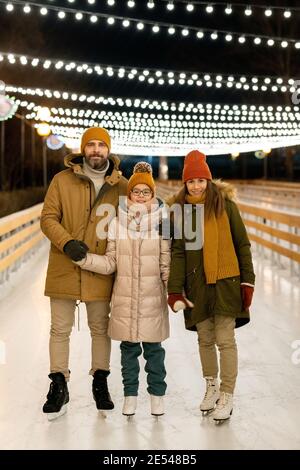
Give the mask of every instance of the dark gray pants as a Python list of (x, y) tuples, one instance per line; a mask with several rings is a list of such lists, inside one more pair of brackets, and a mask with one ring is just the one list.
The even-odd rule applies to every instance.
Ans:
[(150, 343), (146, 342), (138, 343), (134, 343), (123, 341), (120, 346), (121, 350), (121, 358), (122, 372), (124, 391), (124, 396), (138, 396), (139, 378), (139, 373), (140, 369), (138, 357), (142, 354), (142, 347), (143, 349), (143, 355), (146, 362), (145, 369), (147, 376), (147, 391), (152, 395), (161, 396), (165, 395), (166, 388), (167, 386), (165, 381), (166, 373), (164, 363), (165, 355), (165, 351), (161, 344), (162, 343)]

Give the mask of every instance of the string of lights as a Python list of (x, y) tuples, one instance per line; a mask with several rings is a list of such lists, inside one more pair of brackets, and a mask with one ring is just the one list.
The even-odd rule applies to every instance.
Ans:
[[(267, 108), (242, 105), (240, 110), (236, 105), (231, 106), (227, 105), (223, 106), (206, 104), (201, 106), (203, 114), (199, 116), (170, 116), (161, 113), (153, 114), (130, 111), (126, 112), (87, 109), (50, 108), (50, 116), (48, 120), (52, 133), (59, 135), (70, 148), (78, 149), (81, 135), (88, 127), (100, 125), (109, 129), (113, 139), (113, 152), (125, 154), (154, 155), (166, 155), (170, 156), (183, 155), (192, 148), (199, 147), (208, 154), (222, 154), (227, 153), (253, 151), (264, 148), (271, 148), (298, 145), (300, 141), (300, 115), (298, 107), (294, 107), (292, 112), (290, 107), (276, 107), (268, 106)], [(36, 128), (40, 117), (40, 106), (32, 102), (15, 100), (19, 106), (26, 109), (25, 114), (26, 119), (36, 121)]]
[(106, 21), (108, 26), (120, 25), (124, 28), (127, 29), (133, 26), (137, 31), (150, 30), (153, 34), (157, 34), (161, 32), (166, 32), (173, 37), (193, 37), (198, 40), (209, 39), (212, 41), (223, 40), (225, 44), (230, 44), (235, 40), (238, 45), (250, 44), (256, 46), (270, 46), (268, 47), (278, 46), (285, 49), (289, 47), (300, 49), (300, 41), (292, 38), (276, 37), (272, 37), (265, 35), (258, 35), (251, 33), (245, 33), (229, 31), (220, 29), (202, 28), (180, 24), (175, 24), (145, 19), (112, 15), (103, 13), (59, 7), (54, 5), (48, 5), (27, 1), (25, 3), (19, 0), (0, 0), (0, 3), (4, 4), (7, 12), (11, 13), (15, 11), (15, 6), (21, 7), (26, 15), (38, 10), (42, 16), (46, 16), (50, 11), (55, 13), (58, 21), (63, 21), (70, 17), (77, 21), (81, 21), (86, 19), (93, 24), (97, 24), (99, 20)]
[[(98, 114), (92, 114), (88, 118), (85, 114), (82, 118), (58, 116), (59, 111), (51, 107), (51, 111), (54, 115), (49, 118), (49, 123), (76, 126), (80, 125), (90, 127), (102, 125), (109, 128), (127, 131), (137, 132), (142, 132), (144, 136), (151, 136), (156, 132), (160, 134), (160, 138), (197, 137), (207, 136), (216, 137), (244, 137), (275, 136), (286, 135), (286, 133), (299, 133), (300, 125), (299, 121), (292, 123), (281, 123), (278, 118), (276, 123), (267, 122), (258, 124), (251, 122), (245, 123), (243, 127), (239, 126), (238, 123), (233, 124), (227, 122), (217, 126), (207, 126), (212, 123), (203, 117), (202, 126), (190, 121), (172, 121), (164, 119), (160, 119), (156, 116), (146, 118), (137, 116), (138, 112), (130, 116), (129, 114), (116, 112), (113, 115), (106, 111), (102, 111)], [(26, 115), (26, 119), (37, 120), (38, 118), (36, 112), (34, 111)], [(215, 117), (220, 120), (220, 115)], [(151, 131), (148, 130), (151, 125)]]
[[(90, 126), (102, 124), (110, 128), (132, 130), (140, 130), (150, 135), (155, 131), (160, 132), (162, 136), (167, 135), (176, 135), (190, 133), (197, 135), (213, 131), (215, 135), (232, 135), (236, 133), (255, 136), (261, 134), (271, 135), (275, 133), (279, 135), (286, 132), (286, 129), (299, 131), (300, 119), (299, 107), (272, 107), (237, 105), (223, 105), (199, 104), (195, 109), (190, 108), (186, 114), (176, 114), (133, 111), (94, 109), (62, 108), (51, 107), (48, 122), (56, 124)], [(24, 101), (17, 99), (16, 103), (28, 111), (26, 119), (41, 120), (40, 113), (42, 107), (33, 102)]]
[(300, 79), (269, 76), (227, 75), (212, 73), (202, 73), (175, 71), (160, 69), (133, 67), (114, 65), (87, 63), (76, 61), (67, 61), (59, 59), (40, 58), (7, 52), (0, 52), (0, 64), (5, 60), (11, 65), (21, 64), (22, 66), (41, 67), (46, 70), (51, 69), (69, 72), (73, 71), (80, 74), (95, 75), (117, 79), (133, 80), (146, 85), (172, 86), (203, 87), (209, 88), (213, 87), (217, 89), (223, 88), (255, 92), (271, 92), (294, 93), (300, 84)]
[[(199, 148), (208, 155), (212, 155), (238, 153), (260, 150), (264, 148), (276, 148), (296, 145), (300, 144), (299, 131), (295, 130), (289, 133), (282, 131), (282, 136), (272, 137), (269, 136), (265, 137), (258, 134), (256, 137), (248, 138), (228, 138), (228, 139), (216, 137), (183, 137), (178, 139), (166, 138), (162, 139), (161, 132), (156, 132), (149, 136), (142, 134), (137, 135), (131, 132), (116, 131), (112, 129), (110, 132), (112, 136), (113, 145), (112, 152), (128, 155), (161, 156), (183, 156), (189, 151), (195, 148)], [(82, 133), (87, 129), (84, 127), (72, 127), (56, 125), (50, 125), (52, 133), (59, 135), (68, 147), (76, 150), (80, 148), (80, 140)]]
[[(155, 9), (156, 6), (164, 4), (166, 11), (171, 12), (175, 11), (177, 7), (183, 6), (187, 13), (200, 13), (204, 12), (209, 15), (216, 13), (222, 12), (226, 15), (231, 15), (237, 12), (243, 12), (246, 17), (252, 17), (253, 11), (257, 10), (263, 13), (266, 17), (270, 17), (275, 13), (279, 12), (285, 19), (291, 18), (293, 14), (300, 12), (300, 7), (287, 7), (275, 5), (240, 3), (221, 2), (215, 3), (199, 1), (181, 0), (145, 0), (144, 6), (151, 10)], [(119, 0), (105, 0), (108, 7), (124, 5), (131, 9), (132, 9), (137, 5), (137, 1), (132, 0), (128, 0), (120, 2)], [(87, 0), (88, 5), (95, 5), (97, 4), (96, 0)], [(77, 0), (67, 0), (68, 2), (73, 4)], [(140, 7), (141, 1), (139, 0), (138, 4)]]
[[(81, 104), (85, 103), (111, 107), (112, 108), (120, 108), (139, 109), (143, 114), (146, 110), (150, 112), (160, 112), (172, 113), (172, 119), (177, 119), (177, 113), (185, 113), (190, 121), (192, 113), (192, 119), (202, 119), (199, 115), (206, 113), (209, 115), (216, 114), (234, 116), (234, 120), (240, 120), (244, 121), (249, 114), (249, 120), (253, 120), (254, 115), (265, 121), (269, 118), (274, 121), (274, 114), (280, 120), (285, 121), (288, 117), (292, 120), (298, 119), (299, 106), (276, 106), (251, 105), (198, 103), (192, 102), (173, 102), (143, 99), (137, 98), (126, 98), (107, 96), (100, 96), (77, 94), (72, 92), (53, 90), (38, 88), (31, 88), (19, 87), (7, 84), (6, 91), (10, 93), (33, 96), (50, 99), (65, 100), (70, 100)], [(97, 109), (93, 111), (89, 110), (82, 110), (81, 113), (98, 113)], [(67, 115), (71, 115), (72, 111), (68, 108)], [(179, 120), (183, 120), (183, 115), (180, 114)]]

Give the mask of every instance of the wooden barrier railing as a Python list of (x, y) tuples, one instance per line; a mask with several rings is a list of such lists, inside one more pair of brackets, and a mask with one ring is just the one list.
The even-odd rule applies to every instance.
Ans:
[[(247, 201), (250, 203), (259, 203), (257, 204), (265, 203), (268, 207), (275, 206), (278, 208), (296, 209), (300, 211), (300, 183), (276, 182), (272, 181), (252, 180), (234, 180), (229, 182), (233, 184), (237, 190), (239, 198)], [(157, 183), (159, 188), (161, 188), (162, 193), (171, 194), (181, 186), (181, 182), (178, 180), (170, 180), (166, 181), (160, 181)]]
[[(291, 260), (293, 268), (300, 269), (300, 215), (291, 212), (276, 210), (266, 209), (240, 201), (238, 205), (248, 230), (249, 238), (261, 248), (266, 248), (271, 250), (273, 260), (275, 252), (279, 258), (282, 256)], [(39, 243), (44, 237), (40, 229), (39, 222), (42, 207), (42, 203), (7, 217), (0, 219), (0, 284), (9, 278), (9, 272), (17, 270), (24, 259), (29, 256), (37, 247)], [(179, 181), (170, 181), (166, 182), (157, 182), (157, 191), (159, 196), (165, 198), (178, 191), (181, 185)], [(280, 258), (276, 259), (280, 262)]]
[(0, 283), (5, 282), (9, 277), (10, 271), (16, 271), (23, 261), (33, 253), (37, 247), (40, 241), (44, 239), (44, 236), (40, 229), (39, 221), (42, 208), (42, 204), (39, 204), (30, 208), (0, 219)]
[(156, 185), (157, 191), (158, 196), (164, 199), (179, 191), (179, 190), (181, 186), (180, 182), (175, 180), (169, 180), (167, 181), (155, 181)]
[(241, 183), (235, 183), (235, 188), (236, 186), (238, 192), (239, 198), (248, 200), (253, 202), (264, 203), (268, 205), (276, 205), (277, 207), (281, 207), (295, 209), (300, 210), (300, 187), (295, 184), (291, 186), (270, 184), (265, 185), (259, 184), (255, 184), (249, 183), (248, 185)]
[[(267, 209), (254, 205), (257, 201), (255, 200), (253, 205), (240, 200), (238, 204), (242, 216), (247, 229), (250, 240), (258, 245), (260, 251), (264, 248), (271, 250), (272, 260), (284, 265), (280, 257), (289, 258), (291, 265), (291, 270), (296, 272), (300, 276), (300, 214), (291, 211), (286, 211)], [(179, 182), (160, 182), (156, 182), (158, 195), (165, 198), (177, 192), (181, 186)], [(277, 254), (277, 260), (273, 254)]]
[[(249, 239), (261, 246), (270, 249), (272, 252), (290, 259), (293, 262), (300, 263), (300, 215), (272, 210), (262, 209), (262, 208), (239, 203), (238, 205), (242, 215), (245, 224), (248, 230)], [(300, 265), (299, 263), (298, 270)]]
[(292, 190), (296, 189), (300, 190), (300, 182), (275, 181), (271, 180), (259, 179), (254, 179), (250, 180), (230, 180), (234, 185), (238, 184), (247, 186), (251, 185), (258, 186), (263, 186), (263, 188), (283, 188), (287, 190)]

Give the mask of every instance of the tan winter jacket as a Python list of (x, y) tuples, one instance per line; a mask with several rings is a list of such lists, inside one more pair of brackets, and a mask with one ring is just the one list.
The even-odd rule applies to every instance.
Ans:
[(170, 258), (170, 242), (161, 238), (158, 234), (157, 228), (162, 214), (163, 202), (158, 200), (151, 213), (143, 213), (140, 218), (140, 224), (136, 223), (133, 207), (129, 209), (119, 206), (118, 215), (111, 223), (109, 227), (107, 248), (105, 256), (99, 256), (89, 253), (84, 261), (78, 263), (83, 269), (108, 275), (117, 270), (111, 303), (111, 315), (108, 332), (109, 336), (114, 340), (134, 342), (160, 342), (169, 337), (169, 325), (166, 286), (169, 272)]
[(108, 224), (116, 214), (116, 209), (119, 202), (119, 195), (125, 195), (127, 191), (127, 181), (118, 169), (120, 160), (115, 156), (108, 157), (110, 164), (105, 177), (105, 181), (95, 201), (95, 191), (93, 183), (82, 171), (83, 156), (75, 154), (65, 157), (65, 165), (68, 169), (55, 175), (48, 189), (45, 199), (41, 217), (41, 229), (51, 242), (50, 252), (45, 291), (45, 295), (56, 298), (74, 299), (83, 301), (110, 300), (114, 276), (97, 274), (80, 270), (63, 251), (64, 245), (70, 240), (75, 239), (84, 241), (92, 252), (104, 255), (108, 239), (103, 236), (99, 238), (96, 233), (97, 224), (105, 218), (105, 213), (100, 214), (95, 212), (103, 209), (105, 204), (110, 204), (111, 210), (110, 219), (104, 223), (104, 231), (107, 232)]

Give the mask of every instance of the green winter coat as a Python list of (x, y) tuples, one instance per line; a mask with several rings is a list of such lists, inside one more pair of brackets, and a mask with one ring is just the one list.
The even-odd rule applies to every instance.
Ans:
[[(172, 256), (168, 289), (168, 293), (181, 293), (184, 289), (188, 299), (193, 302), (194, 307), (184, 310), (186, 328), (190, 330), (196, 330), (196, 324), (215, 314), (230, 316), (236, 318), (236, 327), (240, 327), (249, 322), (249, 311), (243, 311), (240, 285), (242, 281), (254, 285), (255, 277), (253, 267), (249, 241), (245, 227), (236, 204), (230, 198), (232, 194), (232, 186), (224, 183), (218, 183), (225, 199), (225, 207), (229, 220), (233, 242), (238, 260), (240, 271), (240, 276), (217, 280), (216, 284), (206, 284), (203, 261), (203, 250), (185, 250), (185, 241), (184, 236), (180, 239), (174, 239), (172, 245)], [(195, 224), (195, 206), (193, 206), (192, 220)], [(173, 197), (169, 202), (175, 202), (177, 197)]]

